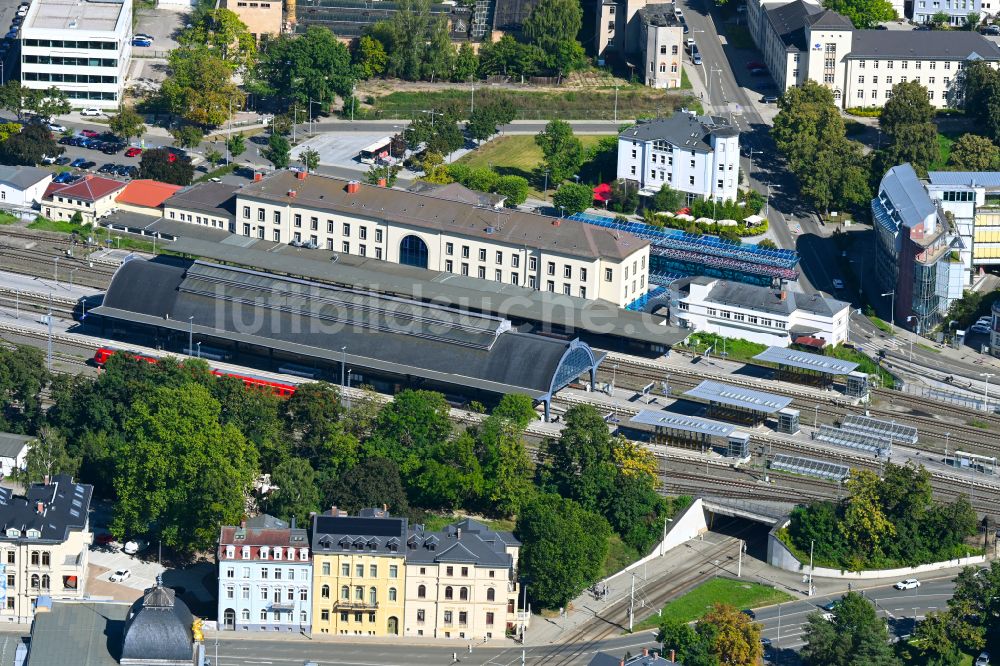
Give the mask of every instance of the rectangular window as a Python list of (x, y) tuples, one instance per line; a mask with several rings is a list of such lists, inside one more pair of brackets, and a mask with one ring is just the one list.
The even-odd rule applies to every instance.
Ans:
[(328, 234), (333, 234), (334, 224), (333, 220), (327, 220), (327, 229), (326, 229)]
[(555, 275), (555, 263), (553, 262), (548, 262), (547, 265), (546, 271), (547, 275)]
[(537, 270), (537, 258), (535, 257), (530, 257), (529, 260), (529, 271), (533, 271)]
[(358, 577), (364, 577), (364, 565), (362, 564), (356, 564), (355, 567), (355, 576)]
[(342, 228), (342, 235), (348, 238), (351, 234), (351, 228), (349, 223), (343, 223)]
[(350, 242), (348, 241), (343, 241), (342, 244), (342, 251), (345, 253), (349, 254), (350, 252)]
[(470, 256), (470, 250), (469, 246), (462, 245), (462, 258), (469, 258)]
[(248, 219), (250, 218), (250, 207), (248, 206), (243, 206), (243, 218)]
[(502, 281), (502, 270), (500, 269), (496, 269), (495, 272), (495, 281), (499, 281), (498, 282)]
[(467, 263), (462, 263), (461, 266), (461, 273), (464, 277), (469, 275), (469, 264)]
[(265, 220), (265, 216), (266, 212), (264, 209), (259, 209), (258, 212), (258, 221), (264, 222), (263, 221)]
[(564, 269), (563, 273), (565, 279), (566, 277), (567, 279), (572, 277), (572, 267), (569, 265), (564, 265)]
[(605, 281), (610, 283), (613, 279), (613, 269), (611, 268), (606, 268), (605, 271)]
[(453, 261), (451, 260), (446, 260), (445, 263), (445, 271), (448, 272), (454, 272), (453, 269)]
[(481, 261), (485, 262), (487, 257), (487, 253), (485, 248), (481, 248), (478, 253), (479, 261)]
[(378, 242), (382, 242), (383, 238), (383, 233), (382, 229), (376, 229), (375, 232), (375, 241)]
[(302, 218), (301, 214), (294, 214), (293, 219), (293, 223), (295, 227), (301, 227), (302, 225)]
[(362, 226), (360, 227), (359, 228), (359, 237), (362, 241), (367, 239), (367, 227)]
[(369, 573), (370, 577), (375, 578), (379, 577), (378, 576), (378, 568), (376, 564), (371, 564), (369, 567)]
[[(350, 563), (344, 562), (341, 566), (341, 576), (350, 576)], [(324, 573), (328, 575), (329, 571), (324, 563)]]
[(495, 255), (496, 258), (495, 263), (500, 264), (504, 263), (503, 262), (503, 255), (502, 251), (497, 251)]
[(390, 565), (389, 568), (389, 578), (397, 578), (398, 576), (398, 565)]
[(445, 251), (446, 255), (453, 255), (454, 251), (454, 244), (451, 242), (447, 242), (445, 247)]
[(481, 266), (479, 266), (477, 270), (477, 274), (479, 279), (485, 279), (486, 275), (486, 271), (485, 267)]
[(311, 217), (310, 220), (310, 229), (314, 231), (318, 230), (318, 218), (316, 217)]

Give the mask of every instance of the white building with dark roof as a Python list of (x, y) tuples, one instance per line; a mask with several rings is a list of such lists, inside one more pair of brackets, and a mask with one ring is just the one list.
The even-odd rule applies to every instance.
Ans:
[(0, 474), (4, 477), (9, 476), (16, 470), (24, 469), (29, 445), (36, 437), (12, 433), (0, 432)]
[(771, 346), (786, 347), (794, 343), (818, 346), (821, 340), (825, 346), (834, 346), (847, 340), (850, 304), (819, 293), (808, 295), (790, 290), (783, 286), (771, 288), (701, 276), (679, 280), (672, 284), (672, 311), (681, 326), (697, 331), (711, 333), (730, 338), (743, 339)]
[(53, 177), (53, 172), (35, 167), (0, 165), (0, 208), (29, 208), (40, 202)]
[(927, 88), (930, 102), (937, 108), (955, 108), (961, 105), (960, 72), (969, 61), (987, 61), (995, 67), (1000, 63), (1000, 47), (975, 31), (858, 30), (843, 16), (806, 0), (767, 2), (748, 0), (747, 7), (748, 28), (778, 88), (783, 91), (811, 80), (830, 88), (838, 105), (844, 108), (861, 107), (881, 107), (891, 96), (891, 88), (898, 83), (915, 81)]
[(528, 615), (520, 605), (520, 587), (516, 575), (520, 543), (511, 533), (491, 530), (477, 521), (466, 518), (439, 531), (426, 532), (420, 524), (409, 530), (406, 549), (406, 602), (404, 636), (485, 640), (502, 638), (506, 635), (520, 636), (527, 625)]
[(649, 121), (642, 121), (619, 134), (617, 172), (618, 178), (639, 183), (640, 195), (653, 196), (665, 185), (686, 194), (688, 202), (698, 199), (737, 200), (739, 180), (739, 129), (726, 118), (719, 116), (698, 116), (684, 112), (675, 112), (672, 116)]

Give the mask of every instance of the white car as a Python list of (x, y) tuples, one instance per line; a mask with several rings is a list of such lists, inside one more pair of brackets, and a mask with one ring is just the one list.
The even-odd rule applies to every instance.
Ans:
[(110, 576), (108, 580), (111, 582), (119, 583), (123, 582), (128, 579), (131, 575), (131, 571), (128, 569), (115, 570)]
[(832, 284), (834, 288), (839, 290), (844, 288), (844, 283), (841, 279), (837, 278), (833, 278), (835, 279), (832, 279)]
[(971, 326), (969, 330), (974, 333), (985, 334), (990, 332), (989, 326), (984, 324), (978, 324), (978, 323), (972, 326)]
[(66, 132), (66, 127), (57, 123), (51, 123), (47, 123), (48, 129), (53, 132)]
[(990, 666), (990, 654), (985, 651), (980, 653), (975, 662), (975, 666)]
[(98, 117), (104, 114), (98, 109), (94, 108), (86, 108), (81, 111), (81, 115), (87, 117)]
[(919, 588), (920, 584), (919, 580), (914, 578), (910, 578), (897, 582), (894, 586), (895, 589), (900, 590), (907, 590)]
[(835, 615), (831, 612), (825, 612), (821, 614), (822, 619), (823, 619), (830, 622), (834, 621), (835, 617)]

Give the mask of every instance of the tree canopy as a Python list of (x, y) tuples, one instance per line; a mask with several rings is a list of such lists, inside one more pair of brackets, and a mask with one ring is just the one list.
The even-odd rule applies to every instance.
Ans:
[(574, 136), (572, 128), (567, 122), (560, 120), (553, 120), (548, 122), (544, 130), (535, 135), (535, 143), (541, 148), (544, 158), (544, 167), (549, 173), (549, 182), (556, 185), (571, 177), (579, 170), (584, 158), (584, 153), (581, 141)]
[(897, 18), (895, 10), (889, 0), (824, 0), (823, 6), (846, 16), (857, 29), (872, 29), (875, 25)]
[(230, 110), (240, 110), (245, 102), (245, 94), (233, 80), (234, 65), (221, 57), (213, 50), (204, 45), (173, 49), (168, 58), (168, 76), (161, 86), (160, 95), (164, 105), (170, 112), (195, 125), (216, 126), (222, 124), (230, 117)]
[(269, 41), (267, 49), (260, 57), (257, 64), (254, 83), (250, 88), (258, 93), (273, 99), (285, 109), (292, 109), (296, 104), (299, 111), (309, 113), (310, 100), (323, 108), (328, 108), (338, 96), (346, 98), (351, 95), (357, 71), (348, 48), (327, 28), (313, 25), (308, 27), (305, 33), (298, 35), (286, 34)]
[(938, 159), (940, 151), (937, 136), (937, 129), (933, 122), (935, 111), (928, 99), (927, 89), (915, 81), (896, 84), (893, 88), (891, 98), (885, 103), (880, 116), (880, 126), (891, 142), (883, 151), (882, 164), (887, 167), (907, 162), (911, 163), (918, 173), (925, 174), (929, 166)]
[(193, 178), (194, 168), (189, 158), (175, 156), (171, 161), (171, 154), (166, 148), (153, 148), (143, 151), (139, 165), (140, 177), (180, 185), (189, 185)]
[(1000, 164), (1000, 149), (989, 138), (975, 134), (968, 133), (961, 136), (952, 145), (948, 163), (951, 168), (962, 171), (994, 171)]
[(852, 592), (844, 596), (838, 604), (832, 619), (827, 621), (818, 610), (809, 616), (804, 636), (806, 642), (800, 653), (806, 666), (853, 666), (861, 663), (873, 666), (902, 666), (888, 641), (886, 622), (877, 616), (874, 605), (860, 594)]

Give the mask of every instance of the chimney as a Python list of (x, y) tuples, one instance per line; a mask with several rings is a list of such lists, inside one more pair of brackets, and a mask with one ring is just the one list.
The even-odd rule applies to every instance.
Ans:
[(300, 171), (296, 173), (296, 178), (299, 180), (303, 181), (305, 180), (307, 176), (307, 172), (303, 171)]
[(255, 172), (253, 178), (254, 182), (258, 182), (262, 180), (263, 178), (263, 173), (257, 172)]
[(246, 529), (246, 521), (245, 519), (240, 521), (240, 526), (242, 529)]
[(648, 657), (649, 656), (649, 652), (648, 648), (643, 648), (643, 655), (644, 657)]
[(44, 511), (45, 507), (44, 502), (39, 501), (37, 502), (36, 503), (36, 513), (42, 515), (40, 514), (44, 514)]
[(383, 188), (387, 187), (387, 179), (383, 177), (378, 179), (378, 186), (382, 188)]
[(624, 658), (620, 660), (619, 665), (620, 666), (625, 666), (625, 660)]
[(296, 517), (293, 515), (291, 518), (290, 528), (295, 530), (296, 526)]
[(359, 191), (360, 187), (360, 182), (356, 180), (348, 181), (347, 188), (347, 194), (355, 194)]
[(333, 516), (338, 516), (338, 510), (336, 505), (332, 505), (330, 510), (330, 514)]
[(287, 196), (291, 198), (295, 198), (297, 195), (297, 191), (295, 190), (288, 190), (287, 195)]

